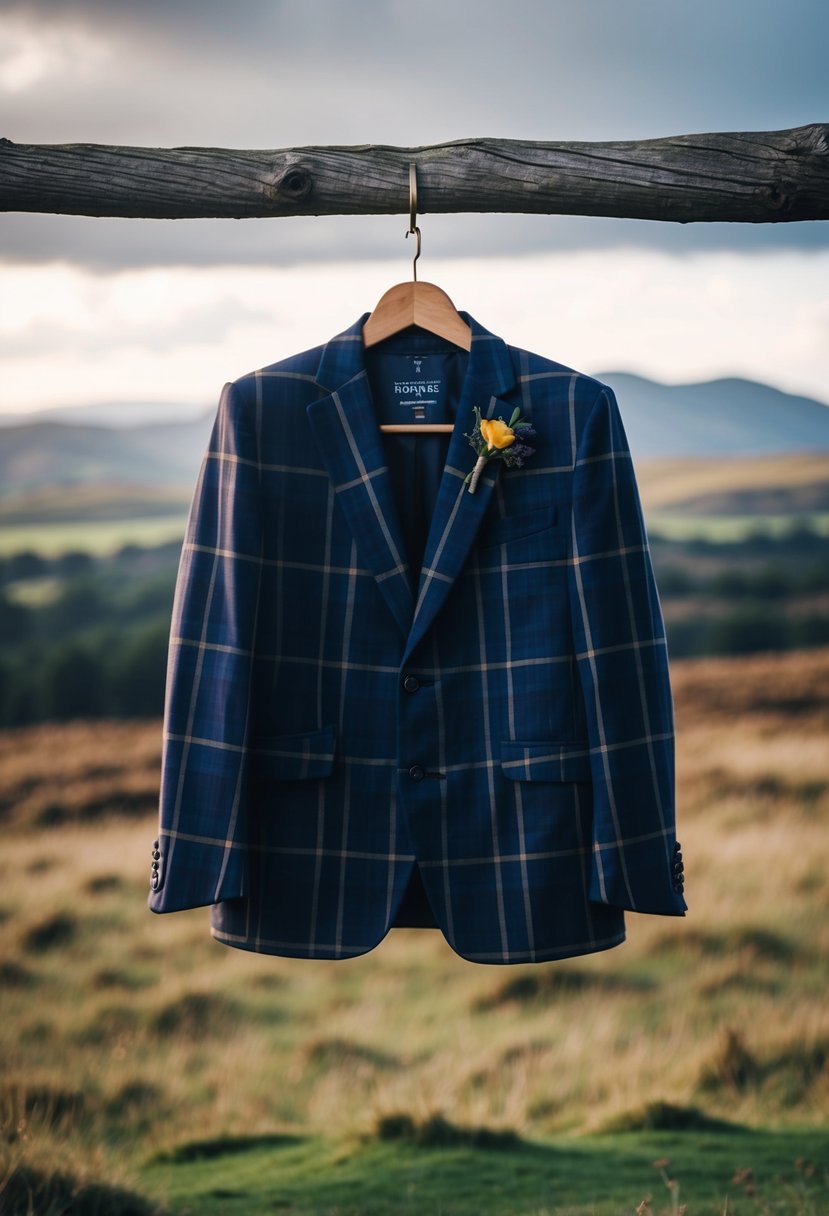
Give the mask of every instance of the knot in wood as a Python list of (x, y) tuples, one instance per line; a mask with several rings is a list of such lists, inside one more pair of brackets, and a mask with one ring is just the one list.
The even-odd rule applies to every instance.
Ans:
[(296, 201), (306, 198), (311, 192), (313, 188), (313, 180), (309, 171), (301, 165), (291, 165), (276, 182), (274, 186), (274, 192), (278, 195)]
[(774, 209), (779, 211), (790, 210), (794, 202), (793, 191), (790, 193), (789, 188), (789, 184), (779, 180), (772, 182), (769, 191), (769, 200), (771, 205)]

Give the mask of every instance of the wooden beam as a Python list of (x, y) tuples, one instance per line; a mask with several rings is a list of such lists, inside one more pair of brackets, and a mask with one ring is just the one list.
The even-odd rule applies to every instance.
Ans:
[(0, 210), (146, 218), (252, 217), (312, 215), (408, 213), (408, 163), (418, 166), (418, 213), (479, 212), (598, 215), (689, 223), (719, 221), (758, 223), (829, 219), (829, 124), (812, 124), (784, 131), (694, 134), (626, 142), (537, 142), (480, 138), (409, 148), (374, 145), (255, 150), (192, 147), (152, 148), (90, 144), (26, 145), (0, 139)]

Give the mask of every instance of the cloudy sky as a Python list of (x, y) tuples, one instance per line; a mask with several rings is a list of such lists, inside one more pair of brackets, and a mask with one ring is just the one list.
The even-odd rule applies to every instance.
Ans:
[[(829, 5), (820, 0), (545, 0), (198, 0), (0, 0), (0, 134), (18, 143), (76, 143), (259, 148), (378, 143), (413, 146), (471, 137), (553, 140), (618, 140), (715, 131), (774, 130), (829, 120)], [(21, 214), (0, 214), (0, 413), (34, 411), (46, 407), (127, 402), (215, 404), (223, 382), (327, 339), (372, 308), (383, 291), (412, 272), (403, 205), (400, 216), (157, 221)], [(829, 402), (829, 223), (687, 225), (581, 216), (422, 216), (423, 253), (418, 270), (492, 331), (588, 373), (629, 370), (671, 383), (730, 375), (746, 376)]]

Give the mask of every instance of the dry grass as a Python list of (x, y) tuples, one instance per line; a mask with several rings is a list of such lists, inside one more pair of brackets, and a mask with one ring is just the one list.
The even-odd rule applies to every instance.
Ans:
[(541, 1134), (596, 1129), (659, 1101), (751, 1124), (820, 1123), (829, 1115), (829, 1007), (826, 1000), (829, 941), (829, 797), (827, 789), (829, 649), (735, 660), (693, 660), (673, 665), (678, 737), (679, 833), (685, 855), (689, 914), (683, 919), (629, 916), (627, 943), (611, 952), (563, 962), (502, 968), (475, 965), (455, 956), (437, 931), (395, 930), (373, 953), (340, 962), (284, 959), (231, 950), (210, 939), (206, 908), (158, 918), (146, 909), (147, 848), (155, 832), (154, 812), (136, 815), (136, 799), (157, 797), (158, 723), (73, 724), (13, 731), (0, 739), (5, 822), (5, 880), (0, 898), (2, 1003), (0, 1107), (7, 1127), (25, 1122), (31, 1158), (48, 1160), (58, 1140), (89, 1166), (103, 1155), (124, 1161), (182, 1139), (265, 1133), (279, 1128), (356, 1135), (403, 1110), (419, 1125), (441, 1110), (456, 1124)]
[(45, 724), (0, 731), (0, 820), (8, 830), (40, 829), (68, 822), (83, 822), (117, 815), (145, 817), (157, 807), (161, 750), (160, 723), (146, 720)]
[(636, 462), (637, 479), (645, 511), (664, 510), (688, 501), (710, 495), (722, 496), (736, 491), (751, 490), (791, 490), (800, 487), (825, 486), (829, 480), (829, 456), (822, 452), (803, 452), (778, 455), (740, 457), (732, 455), (721, 457), (642, 458)]
[(671, 670), (680, 748), (692, 734), (715, 720), (724, 719), (731, 723), (740, 716), (745, 716), (751, 726), (758, 726), (757, 718), (767, 712), (778, 715), (777, 726), (791, 736), (798, 736), (797, 723), (788, 719), (802, 717), (810, 735), (823, 736), (829, 727), (829, 646), (802, 651), (761, 653), (747, 657), (724, 657), (687, 659), (673, 663)]

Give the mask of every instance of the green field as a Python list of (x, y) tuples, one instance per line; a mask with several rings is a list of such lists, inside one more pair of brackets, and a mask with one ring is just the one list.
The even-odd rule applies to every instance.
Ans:
[(823, 536), (829, 536), (829, 513), (807, 513), (793, 518), (790, 514), (780, 515), (733, 515), (697, 516), (666, 511), (652, 510), (646, 515), (646, 523), (649, 534), (659, 534), (670, 540), (684, 541), (701, 538), (715, 542), (739, 541), (755, 534), (762, 533), (775, 536), (784, 536), (795, 526), (804, 525)]
[(0, 557), (26, 550), (31, 550), (50, 558), (66, 552), (84, 551), (100, 556), (114, 553), (127, 543), (151, 547), (183, 537), (187, 509), (182, 512), (165, 516), (138, 517), (127, 520), (53, 520), (36, 523), (6, 524), (0, 528)]
[(423, 1123), (424, 1142), (385, 1139), (382, 1127), (373, 1135), (335, 1145), (319, 1137), (274, 1136), (252, 1144), (187, 1146), (172, 1159), (149, 1162), (141, 1177), (170, 1199), (170, 1211), (215, 1216), (233, 1212), (249, 1216), (282, 1211), (386, 1216), (400, 1212), (441, 1213), (445, 1216), (586, 1216), (624, 1216), (651, 1200), (644, 1210), (654, 1213), (683, 1211), (714, 1214), (817, 1213), (826, 1211), (829, 1191), (817, 1172), (816, 1159), (825, 1161), (826, 1135), (809, 1128), (756, 1131), (736, 1128), (713, 1131), (651, 1132), (546, 1138), (518, 1137), (513, 1145), (463, 1144), (463, 1128)]
[(818, 1216), (829, 1213), (829, 777), (826, 770), (828, 647), (804, 652), (673, 664), (678, 736), (678, 823), (686, 862), (687, 918), (628, 915), (628, 941), (611, 951), (556, 963), (482, 967), (457, 957), (437, 930), (395, 929), (370, 953), (342, 961), (291, 959), (232, 950), (210, 938), (207, 908), (158, 917), (145, 907), (159, 777), (160, 721), (45, 724), (0, 733), (4, 841), (0, 1021), (0, 1209), (4, 1216), (66, 1216), (98, 1216), (206, 1216), (282, 1212), (297, 1216), (478, 1216), (636, 1216), (687, 1211), (688, 1216)]
[[(0, 528), (0, 557), (25, 550), (33, 550), (49, 558), (70, 551), (84, 551), (101, 556), (117, 552), (125, 543), (150, 547), (183, 537), (186, 510), (177, 514), (124, 520), (76, 521), (72, 520), (22, 524), (8, 524)], [(670, 539), (683, 540), (702, 538), (718, 542), (738, 540), (758, 532), (784, 536), (795, 524), (804, 524), (823, 535), (829, 536), (829, 513), (806, 513), (799, 515), (696, 516), (679, 514), (669, 511), (654, 510), (647, 513), (646, 520), (649, 533), (658, 533)]]

